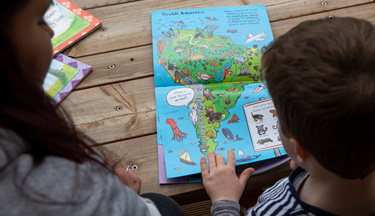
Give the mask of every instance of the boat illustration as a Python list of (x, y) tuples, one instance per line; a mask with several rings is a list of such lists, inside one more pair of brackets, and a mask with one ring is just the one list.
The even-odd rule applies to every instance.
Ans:
[(187, 150), (184, 150), (179, 153), (180, 161), (187, 164), (194, 165), (196, 164), (191, 160), (191, 159), (189, 154)]

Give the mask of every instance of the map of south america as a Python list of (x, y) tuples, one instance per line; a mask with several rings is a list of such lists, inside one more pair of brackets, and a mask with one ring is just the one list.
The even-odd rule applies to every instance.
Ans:
[(165, 160), (160, 162), (158, 170), (166, 169), (166, 178), (171, 178), (195, 174), (200, 172), (199, 162), (202, 157), (207, 157), (210, 152), (221, 153), (226, 161), (228, 150), (234, 150), (236, 159), (236, 165), (240, 165), (274, 158), (275, 154), (271, 147), (279, 145), (277, 135), (277, 117), (268, 112), (273, 109), (272, 102), (265, 102), (271, 98), (263, 79), (264, 74), (261, 68), (261, 60), (264, 49), (274, 39), (265, 6), (261, 5), (248, 5), (241, 6), (166, 10), (152, 12), (152, 41), (154, 72), (157, 133), (157, 142), (163, 154), (158, 157)]
[[(218, 144), (215, 141), (220, 124), (220, 122), (228, 120), (233, 115), (228, 111), (235, 106), (238, 99), (244, 90), (244, 86), (250, 83), (261, 82), (262, 75), (260, 70), (261, 62), (261, 52), (256, 44), (251, 48), (237, 45), (230, 37), (222, 35), (216, 35), (215, 30), (221, 28), (214, 24), (210, 24), (201, 29), (192, 30), (182, 29), (172, 29), (160, 36), (160, 40), (157, 41), (158, 58), (158, 62), (173, 79), (175, 85), (181, 85), (188, 86), (193, 89), (195, 93), (193, 102), (190, 106), (191, 114), (194, 114), (196, 121), (191, 120), (194, 125), (199, 142), (198, 146), (203, 154), (207, 156), (209, 152), (215, 152)], [(228, 140), (240, 140), (242, 137), (234, 137), (229, 130), (225, 135)]]

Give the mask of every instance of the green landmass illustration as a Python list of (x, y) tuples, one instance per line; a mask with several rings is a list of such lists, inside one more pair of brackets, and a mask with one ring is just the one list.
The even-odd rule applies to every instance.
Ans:
[(52, 42), (53, 49), (60, 45), (72, 37), (77, 34), (90, 25), (90, 23), (85, 20), (77, 15), (73, 13), (67, 13), (66, 16), (70, 18), (75, 18), (71, 21), (70, 25), (66, 31), (59, 35), (55, 37), (51, 40)]
[[(214, 32), (220, 27), (216, 25), (207, 25), (205, 28), (193, 30), (179, 29), (172, 30), (162, 39), (157, 42), (158, 56), (158, 62), (164, 67), (166, 71), (173, 79), (176, 84), (189, 86), (195, 90), (195, 99), (191, 102), (197, 104), (198, 110), (198, 121), (194, 124), (199, 142), (200, 151), (207, 156), (209, 152), (214, 152), (218, 144), (215, 140), (222, 121), (230, 120), (228, 118), (233, 115), (228, 110), (236, 106), (238, 100), (244, 90), (244, 86), (250, 83), (258, 82), (262, 82), (261, 61), (262, 53), (255, 44), (252, 48), (238, 45), (229, 37), (222, 35), (215, 35)], [(235, 137), (230, 133), (226, 138), (234, 140), (241, 138)]]
[(54, 98), (66, 85), (70, 82), (79, 71), (78, 69), (65, 65), (62, 71), (50, 68), (48, 72), (49, 73), (57, 77), (58, 77), (56, 81), (46, 93), (50, 98)]

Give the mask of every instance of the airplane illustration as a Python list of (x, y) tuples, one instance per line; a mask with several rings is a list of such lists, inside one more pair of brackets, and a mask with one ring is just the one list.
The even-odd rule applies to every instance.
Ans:
[(267, 36), (263, 33), (265, 32), (263, 31), (260, 33), (259, 33), (256, 35), (255, 36), (250, 33), (248, 33), (248, 38), (245, 42), (245, 43), (249, 43), (253, 41), (260, 42), (266, 40), (266, 39), (260, 37), (265, 36)]

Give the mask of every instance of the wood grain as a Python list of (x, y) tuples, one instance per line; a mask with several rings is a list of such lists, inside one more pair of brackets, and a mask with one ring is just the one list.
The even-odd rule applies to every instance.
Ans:
[[(134, 2), (103, 7), (87, 10), (90, 13), (101, 20), (106, 31), (97, 31), (75, 45), (64, 53), (72, 57), (78, 57), (135, 47), (151, 44), (151, 11), (174, 9), (195, 8), (214, 7), (259, 4), (259, 1), (253, 0), (235, 0), (231, 1), (223, 0), (209, 0), (205, 1), (197, 0), (191, 0), (187, 1), (179, 0), (157, 1), (153, 0), (135, 1)], [(320, 1), (315, 0), (313, 1), (300, 0), (288, 1), (280, 1), (266, 0), (261, 2), (266, 5), (269, 17), (271, 22), (325, 11), (373, 2), (369, 0), (347, 1), (346, 0), (328, 1), (327, 6), (322, 6)]]
[(95, 8), (108, 6), (120, 4), (127, 3), (129, 3), (137, 1), (142, 1), (140, 0), (71, 0), (74, 4), (79, 5), (81, 8), (86, 10), (89, 9)]
[[(121, 50), (108, 53), (93, 55), (85, 57), (77, 58), (77, 60), (81, 61), (93, 66), (93, 70), (85, 80), (80, 83), (77, 89), (89, 88), (90, 87), (129, 80), (153, 75), (152, 49), (151, 45), (144, 45), (146, 46)], [(301, 22), (312, 19), (325, 18), (332, 15), (336, 17), (350, 16), (367, 20), (375, 24), (375, 17), (374, 13), (375, 9), (375, 4), (367, 4), (359, 6), (319, 13), (295, 18), (272, 22), (271, 25), (275, 39), (280, 36)], [(109, 69), (109, 65), (113, 64), (117, 67), (113, 69)]]
[[(93, 70), (86, 79), (79, 84), (76, 89), (80, 89), (112, 83), (135, 79), (154, 75), (153, 74), (152, 49), (151, 45), (141, 47), (121, 50), (108, 53), (101, 54), (78, 58), (76, 59), (92, 66)], [(116, 66), (112, 69), (110, 69), (110, 65)]]
[(156, 132), (155, 105), (155, 98), (153, 76), (147, 78), (113, 84), (72, 92), (68, 98), (62, 102), (62, 105), (70, 114), (76, 126), (94, 139), (99, 143), (109, 142)]

